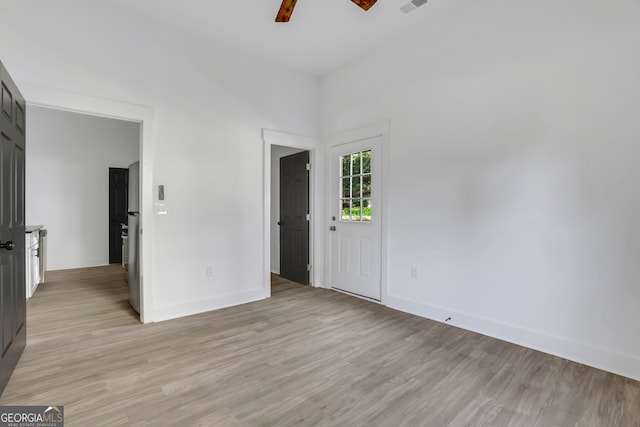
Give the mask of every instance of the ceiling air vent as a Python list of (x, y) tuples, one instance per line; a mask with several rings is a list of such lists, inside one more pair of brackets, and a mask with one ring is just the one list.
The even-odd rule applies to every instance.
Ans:
[(406, 14), (411, 12), (415, 10), (419, 7), (422, 6), (427, 3), (427, 0), (413, 0), (400, 7), (400, 10)]

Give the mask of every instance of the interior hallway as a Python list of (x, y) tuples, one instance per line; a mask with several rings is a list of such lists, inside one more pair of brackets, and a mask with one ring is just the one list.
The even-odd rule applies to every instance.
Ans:
[(493, 426), (640, 426), (640, 383), (579, 364), (327, 290), (297, 285), (273, 275), (271, 299), (145, 326), (138, 322), (136, 313), (128, 305), (124, 271), (117, 265), (105, 267), (50, 272), (28, 305), (28, 340), (26, 349), (1, 399), (0, 405), (64, 405), (67, 426), (195, 425), (212, 426)]

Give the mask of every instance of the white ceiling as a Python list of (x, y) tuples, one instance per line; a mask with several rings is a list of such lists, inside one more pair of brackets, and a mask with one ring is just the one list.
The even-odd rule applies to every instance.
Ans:
[(143, 16), (182, 31), (190, 32), (199, 37), (220, 41), (253, 54), (268, 58), (285, 66), (319, 75), (323, 74), (374, 48), (386, 40), (407, 35), (418, 26), (427, 25), (430, 18), (445, 3), (459, 3), (464, 0), (434, 0), (406, 15), (398, 9), (409, 0), (379, 0), (369, 11), (365, 12), (349, 0), (299, 0), (289, 23), (274, 23), (275, 17), (280, 5), (280, 0), (104, 0), (104, 2), (136, 15)]

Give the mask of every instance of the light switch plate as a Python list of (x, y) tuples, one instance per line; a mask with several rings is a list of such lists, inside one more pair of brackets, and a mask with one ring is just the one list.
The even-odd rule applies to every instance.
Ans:
[(158, 188), (158, 200), (164, 200), (165, 198), (165, 192), (164, 185), (159, 185)]

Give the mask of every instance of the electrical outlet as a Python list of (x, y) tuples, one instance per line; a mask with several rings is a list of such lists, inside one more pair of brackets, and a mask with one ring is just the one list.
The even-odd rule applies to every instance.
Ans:
[(163, 203), (156, 203), (155, 206), (155, 211), (156, 215), (167, 215), (167, 209), (165, 204)]
[(214, 265), (210, 264), (208, 264), (206, 270), (206, 276), (208, 277), (212, 277), (214, 273)]
[(411, 266), (411, 278), (414, 279), (418, 279), (419, 277), (419, 270), (417, 266)]

